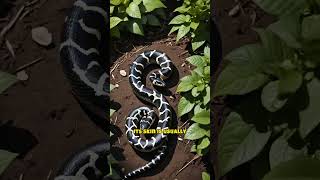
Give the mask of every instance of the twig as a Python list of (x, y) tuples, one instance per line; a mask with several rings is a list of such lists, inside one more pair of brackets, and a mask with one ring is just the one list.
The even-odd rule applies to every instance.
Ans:
[(23, 13), (19, 19), (20, 22), (26, 15), (28, 15), (31, 11), (32, 13), (33, 9), (29, 9)]
[(184, 166), (176, 173), (176, 176), (187, 167), (194, 161), (198, 159), (198, 158), (202, 156), (196, 155), (195, 155), (192, 160), (191, 160)]
[(10, 40), (6, 40), (5, 42), (6, 46), (8, 49), (13, 58), (15, 58), (15, 53), (11, 44), (9, 41)]
[(20, 173), (19, 180), (23, 180), (24, 174), (22, 173), (21, 175)]
[(7, 18), (0, 18), (0, 22), (6, 22), (10, 20)]
[(43, 57), (39, 57), (41, 58), (38, 58), (35, 60), (20, 67), (16, 69), (15, 73), (16, 73), (25, 69), (43, 60)]
[(183, 123), (179, 128), (180, 129), (186, 125), (190, 120), (189, 119)]
[(52, 170), (51, 168), (48, 174), (47, 179), (48, 180), (49, 180), (51, 176), (52, 172)]
[(37, 3), (38, 3), (39, 0), (34, 0), (30, 2), (28, 2), (24, 5), (27, 7), (28, 7), (33, 5)]
[(25, 8), (24, 4), (19, 10), (16, 15), (7, 25), (7, 26), (4, 27), (0, 33), (0, 46), (1, 46), (5, 37), (4, 37), (7, 33), (14, 25), (22, 13)]

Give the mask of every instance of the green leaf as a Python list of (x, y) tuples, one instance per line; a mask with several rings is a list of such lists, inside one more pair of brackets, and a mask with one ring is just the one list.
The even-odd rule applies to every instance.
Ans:
[(206, 132), (206, 130), (201, 127), (200, 124), (196, 123), (193, 124), (188, 128), (186, 133), (184, 137), (186, 139), (190, 140), (194, 140), (199, 139), (205, 136)]
[(199, 91), (198, 93), (198, 88), (196, 87), (194, 87), (191, 92), (191, 93), (193, 97), (197, 97), (200, 93)]
[(197, 29), (200, 23), (196, 22), (191, 22), (190, 25), (191, 28), (195, 30), (196, 29)]
[(281, 16), (285, 16), (293, 14), (293, 13), (302, 12), (306, 6), (306, 0), (264, 0), (254, 0), (254, 2), (264, 10), (269, 13), (274, 15)]
[(309, 133), (319, 125), (320, 121), (320, 113), (319, 109), (320, 105), (320, 83), (318, 79), (314, 78), (307, 86), (309, 95), (309, 104), (307, 108), (303, 110), (299, 113), (300, 117), (300, 125), (299, 130), (302, 137), (302, 138), (306, 138)]
[(189, 100), (184, 97), (182, 97), (179, 102), (178, 107), (178, 116), (180, 117), (185, 114), (186, 114), (192, 110), (195, 105), (194, 103), (189, 101)]
[(186, 59), (186, 60), (193, 65), (198, 67), (202, 67), (206, 65), (206, 61), (201, 57), (203, 56), (198, 55), (194, 55), (189, 57)]
[(110, 0), (110, 4), (115, 5), (116, 6), (121, 4), (123, 0)]
[(206, 172), (202, 172), (202, 180), (210, 180), (210, 175)]
[(296, 15), (281, 17), (280, 20), (275, 23), (271, 24), (268, 28), (285, 42), (286, 42), (286, 45), (293, 48), (301, 48), (301, 45), (298, 40), (299, 38), (300, 40), (301, 26), (299, 19), (299, 14)]
[(120, 32), (118, 27), (115, 27), (111, 29), (110, 30), (111, 37), (121, 38), (120, 37)]
[(293, 93), (294, 93), (299, 89), (302, 84), (303, 80), (303, 78), (302, 74), (294, 70), (288, 70), (286, 71), (282, 71), (281, 76), (280, 74), (279, 90), (279, 94), (282, 95)]
[(231, 64), (226, 67), (222, 72), (219, 77), (217, 81), (213, 97), (225, 95), (243, 95), (248, 93), (259, 88), (269, 81), (269, 80), (268, 76), (260, 72), (257, 72), (256, 69), (251, 66), (245, 64), (241, 65), (233, 65)]
[(151, 12), (156, 9), (159, 8), (166, 8), (166, 6), (160, 1), (162, 0), (143, 0), (143, 4), (145, 7), (146, 8), (146, 12)]
[(270, 138), (271, 132), (264, 133), (260, 133), (255, 130), (254, 126), (250, 125), (243, 121), (240, 115), (234, 112), (232, 112), (227, 118), (225, 123), (219, 135), (218, 145), (219, 173), (220, 177), (224, 175), (234, 168), (252, 159), (258, 155), (264, 147)]
[(194, 108), (194, 114), (196, 114), (204, 110), (205, 109), (201, 108), (201, 104), (197, 104)]
[(264, 177), (263, 180), (319, 180), (320, 178), (319, 168), (320, 166), (320, 161), (315, 159), (303, 158), (298, 158), (300, 159), (296, 159), (288, 161), (282, 163), (277, 166)]
[(111, 17), (110, 20), (110, 29), (111, 29), (118, 25), (118, 24), (123, 20), (118, 17)]
[(169, 25), (175, 25), (182, 24), (186, 22), (187, 22), (188, 19), (185, 15), (181, 14), (176, 16), (169, 22)]
[(303, 155), (303, 151), (301, 150), (297, 150), (290, 147), (287, 141), (283, 135), (276, 140), (274, 142), (271, 147), (269, 154), (269, 158), (270, 164), (271, 169), (272, 169), (281, 163), (284, 162), (294, 159), (298, 157), (302, 157)]
[(10, 164), (18, 155), (18, 154), (3, 150), (0, 149), (0, 176), (4, 171)]
[(282, 108), (285, 104), (287, 100), (282, 100), (278, 98), (279, 93), (279, 81), (271, 81), (273, 82), (269, 82), (263, 89), (261, 94), (261, 98), (262, 104), (267, 110), (271, 112), (275, 112)]
[(115, 87), (115, 85), (111, 84), (110, 85), (110, 93)]
[(227, 54), (225, 58), (233, 63), (238, 64), (246, 64), (252, 66), (256, 68), (260, 66), (262, 66), (262, 62), (264, 62), (266, 56), (263, 47), (259, 44), (248, 44), (250, 45), (245, 45), (241, 47), (234, 50), (228, 54)]
[(160, 26), (160, 23), (157, 17), (153, 15), (149, 14), (148, 16), (147, 14), (147, 21), (149, 25), (154, 26)]
[(179, 92), (186, 92), (191, 90), (194, 86), (194, 85), (187, 81), (181, 81), (179, 85), (178, 86), (176, 91)]
[(134, 3), (138, 5), (143, 1), (141, 0), (133, 0)]
[(110, 14), (112, 14), (114, 10), (114, 6), (110, 6)]
[(191, 6), (187, 7), (183, 5), (184, 6), (181, 6), (175, 9), (174, 12), (185, 13), (189, 11), (191, 7), (189, 7)]
[(188, 26), (182, 25), (181, 27), (180, 25), (177, 36), (176, 41), (177, 42), (183, 37), (190, 31), (190, 26)]
[(192, 39), (192, 50), (194, 51), (201, 47), (203, 45), (205, 45), (203, 44), (207, 41), (203, 40), (197, 41), (194, 39)]
[(143, 36), (144, 34), (142, 25), (140, 21), (139, 21), (132, 20), (128, 22), (128, 25), (129, 31), (135, 34)]
[(210, 75), (210, 66), (206, 66), (204, 69), (204, 74), (206, 75)]
[(168, 34), (169, 35), (176, 31), (181, 27), (179, 26), (173, 26)]
[(210, 86), (209, 86), (207, 87), (206, 88), (206, 94), (203, 98), (203, 102), (205, 106), (206, 105), (210, 102)]
[(313, 16), (309, 16), (303, 19), (302, 26), (302, 37), (306, 40), (320, 40), (320, 15), (311, 15)]
[(200, 67), (202, 66), (198, 67), (192, 70), (195, 72), (196, 72), (199, 76), (204, 77), (204, 67)]
[(0, 71), (0, 94), (2, 93), (8, 88), (18, 81), (16, 78), (16, 76), (14, 76), (5, 72)]
[(199, 145), (198, 143), (197, 149), (203, 149), (207, 148), (210, 144), (210, 139), (207, 137), (205, 137), (201, 139)]
[(210, 47), (206, 46), (204, 49), (204, 56), (208, 58), (210, 58)]
[(190, 150), (190, 152), (196, 152), (197, 151), (196, 146), (197, 145), (193, 144)]
[(193, 121), (196, 122), (200, 124), (204, 124), (205, 125), (210, 124), (210, 112), (208, 110), (204, 110), (194, 115), (192, 118)]
[(127, 8), (126, 11), (126, 13), (130, 16), (134, 18), (139, 18), (140, 20), (141, 16), (141, 15), (139, 7), (136, 3), (132, 2), (131, 2)]

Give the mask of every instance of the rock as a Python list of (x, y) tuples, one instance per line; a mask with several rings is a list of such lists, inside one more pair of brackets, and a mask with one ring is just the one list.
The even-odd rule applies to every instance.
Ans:
[(18, 80), (24, 81), (28, 80), (29, 77), (27, 73), (25, 73), (27, 72), (23, 70), (19, 72), (16, 74)]
[(127, 74), (125, 70), (120, 70), (120, 75), (124, 77), (128, 76), (127, 75)]
[(52, 35), (48, 30), (46, 27), (36, 27), (38, 28), (33, 28), (31, 32), (32, 32), (32, 39), (39, 44), (43, 46), (49, 46), (52, 42)]

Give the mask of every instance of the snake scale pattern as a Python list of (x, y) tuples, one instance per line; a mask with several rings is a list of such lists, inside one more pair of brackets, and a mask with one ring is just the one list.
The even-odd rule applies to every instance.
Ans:
[[(159, 118), (156, 129), (167, 129), (169, 128), (172, 117), (171, 107), (165, 97), (157, 91), (146, 87), (142, 80), (144, 69), (151, 64), (156, 64), (160, 66), (160, 70), (149, 75), (150, 80), (154, 86), (163, 87), (167, 86), (164, 80), (169, 78), (172, 73), (172, 62), (166, 54), (155, 50), (149, 51), (145, 51), (136, 58), (130, 68), (129, 81), (133, 90), (137, 97), (154, 105), (157, 109), (159, 113)], [(143, 152), (150, 152), (158, 149), (158, 154), (149, 163), (127, 174), (124, 179), (130, 178), (142, 173), (156, 166), (165, 155), (167, 135), (163, 134), (156, 134), (149, 138), (144, 138), (134, 133), (134, 129), (149, 129), (155, 121), (156, 117), (155, 111), (147, 107), (140, 107), (133, 110), (127, 118), (125, 126), (126, 126), (126, 133), (129, 143), (137, 150)]]
[[(66, 17), (64, 30), (62, 40), (60, 47), (60, 57), (64, 72), (71, 85), (76, 96), (87, 102), (95, 108), (100, 108), (105, 111), (109, 94), (108, 74), (104, 65), (103, 67), (105, 49), (106, 41), (109, 35), (106, 31), (108, 25), (107, 1), (99, 0), (76, 0), (70, 14)], [(154, 50), (142, 53), (135, 59), (132, 65), (129, 77), (129, 81), (135, 94), (140, 98), (152, 104), (158, 109), (159, 117), (157, 125), (157, 129), (168, 129), (171, 121), (171, 108), (165, 97), (157, 91), (146, 87), (142, 80), (142, 75), (145, 68), (152, 64), (156, 64), (160, 66), (160, 70), (150, 75), (150, 79), (154, 86), (162, 87), (166, 86), (164, 80), (170, 77), (172, 70), (172, 62), (164, 53)], [(132, 145), (136, 149), (143, 152), (159, 151), (155, 158), (145, 165), (127, 174), (123, 179), (131, 179), (140, 174), (157, 165), (158, 163), (165, 155), (167, 136), (163, 134), (157, 134), (149, 138), (143, 138), (133, 133), (134, 128), (146, 129), (151, 127), (156, 118), (156, 112), (148, 107), (139, 107), (131, 112), (126, 121), (126, 133), (128, 140)], [(69, 180), (73, 176), (77, 176), (84, 180), (99, 179), (110, 179), (105, 176), (105, 171), (101, 170), (101, 167), (97, 167), (97, 162), (101, 162), (101, 157), (105, 157), (106, 152), (109, 152), (110, 148), (109, 142), (105, 141), (88, 146), (72, 156), (58, 171), (55, 180)]]

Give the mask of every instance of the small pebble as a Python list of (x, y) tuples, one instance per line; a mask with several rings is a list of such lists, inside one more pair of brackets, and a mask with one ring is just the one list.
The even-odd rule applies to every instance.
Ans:
[(28, 80), (29, 77), (27, 73), (25, 73), (27, 72), (23, 70), (19, 72), (16, 74), (18, 80), (24, 81)]
[(120, 70), (120, 75), (124, 77), (128, 75), (127, 74), (125, 70)]
[(119, 86), (119, 84), (115, 84), (115, 87), (118, 88)]

